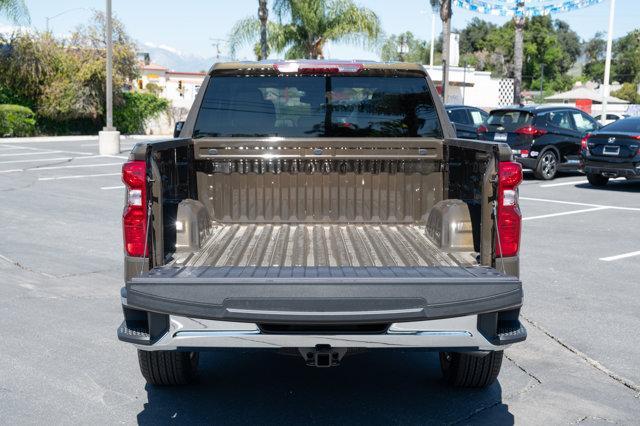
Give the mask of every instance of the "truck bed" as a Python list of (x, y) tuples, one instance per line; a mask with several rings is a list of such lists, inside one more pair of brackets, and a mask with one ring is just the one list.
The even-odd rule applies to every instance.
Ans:
[(292, 225), (216, 224), (199, 251), (192, 253), (179, 253), (169, 267), (196, 268), (202, 275), (208, 275), (207, 268), (218, 269), (261, 267), (280, 268), (302, 267), (307, 268), (359, 268), (364, 267), (383, 268), (442, 267), (471, 266), (476, 263), (476, 253), (461, 253), (451, 254), (442, 252), (425, 236), (425, 226), (410, 225), (326, 224), (319, 225), (305, 224)]

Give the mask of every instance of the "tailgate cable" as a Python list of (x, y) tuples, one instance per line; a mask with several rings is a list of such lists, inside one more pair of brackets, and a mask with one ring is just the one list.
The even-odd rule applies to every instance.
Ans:
[[(498, 229), (498, 224), (497, 205), (497, 201), (495, 201), (491, 204), (493, 204), (493, 219), (495, 224), (496, 232), (496, 240), (498, 248), (498, 249), (502, 254), (502, 250), (500, 238), (500, 233)], [(506, 276), (506, 270), (504, 264), (504, 262), (500, 256), (500, 262), (502, 270), (502, 271)], [(497, 262), (498, 257), (496, 255), (496, 264)]]
[[(147, 218), (145, 232), (145, 241), (143, 254), (146, 258), (147, 254), (150, 228), (152, 213), (152, 197), (148, 197), (147, 206)], [(140, 271), (138, 276), (142, 276), (144, 269), (144, 260), (140, 264)], [(152, 183), (155, 180), (151, 179), (148, 179), (148, 182)]]

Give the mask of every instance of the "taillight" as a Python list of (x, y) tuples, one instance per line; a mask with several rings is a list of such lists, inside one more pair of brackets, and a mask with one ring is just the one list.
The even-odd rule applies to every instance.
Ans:
[(586, 134), (581, 140), (581, 151), (587, 151), (588, 149), (588, 141), (591, 135), (592, 134)]
[(529, 125), (520, 128), (516, 130), (515, 131), (516, 134), (527, 135), (535, 137), (538, 137), (543, 135), (547, 133), (546, 129), (542, 129), (532, 126), (533, 125)]
[(486, 133), (490, 130), (484, 125), (480, 125), (476, 130), (477, 133), (480, 134)]
[(499, 179), (498, 185), (497, 210), (497, 222), (496, 257), (509, 257), (517, 255), (519, 251), (522, 218), (518, 203), (518, 186), (522, 182), (523, 178), (522, 166), (518, 163), (514, 162), (501, 162), (499, 165), (498, 175)]
[(127, 195), (126, 200), (126, 205), (123, 214), (123, 234), (125, 250), (128, 256), (139, 257), (145, 257), (149, 252), (146, 242), (147, 238), (146, 171), (146, 165), (145, 161), (131, 161), (124, 164), (122, 168), (122, 179), (126, 186)]

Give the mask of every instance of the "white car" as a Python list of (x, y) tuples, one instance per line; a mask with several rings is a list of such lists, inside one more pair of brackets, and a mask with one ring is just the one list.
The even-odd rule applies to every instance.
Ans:
[(597, 121), (603, 125), (603, 126), (614, 122), (620, 119), (626, 118), (630, 116), (628, 114), (608, 113), (607, 112), (606, 119), (604, 120), (603, 121), (602, 116), (601, 114), (594, 117), (596, 121)]

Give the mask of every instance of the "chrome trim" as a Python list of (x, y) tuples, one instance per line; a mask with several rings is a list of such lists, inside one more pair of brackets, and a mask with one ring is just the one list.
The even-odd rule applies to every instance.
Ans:
[(149, 346), (136, 345), (140, 350), (174, 350), (180, 348), (286, 348), (313, 347), (317, 345), (329, 345), (334, 348), (455, 348), (471, 350), (501, 350), (509, 345), (498, 347), (487, 341), (477, 329), (477, 315), (437, 320), (397, 323), (392, 324), (386, 333), (380, 334), (263, 334), (256, 324), (208, 320), (171, 316), (169, 332), (154, 344)]

